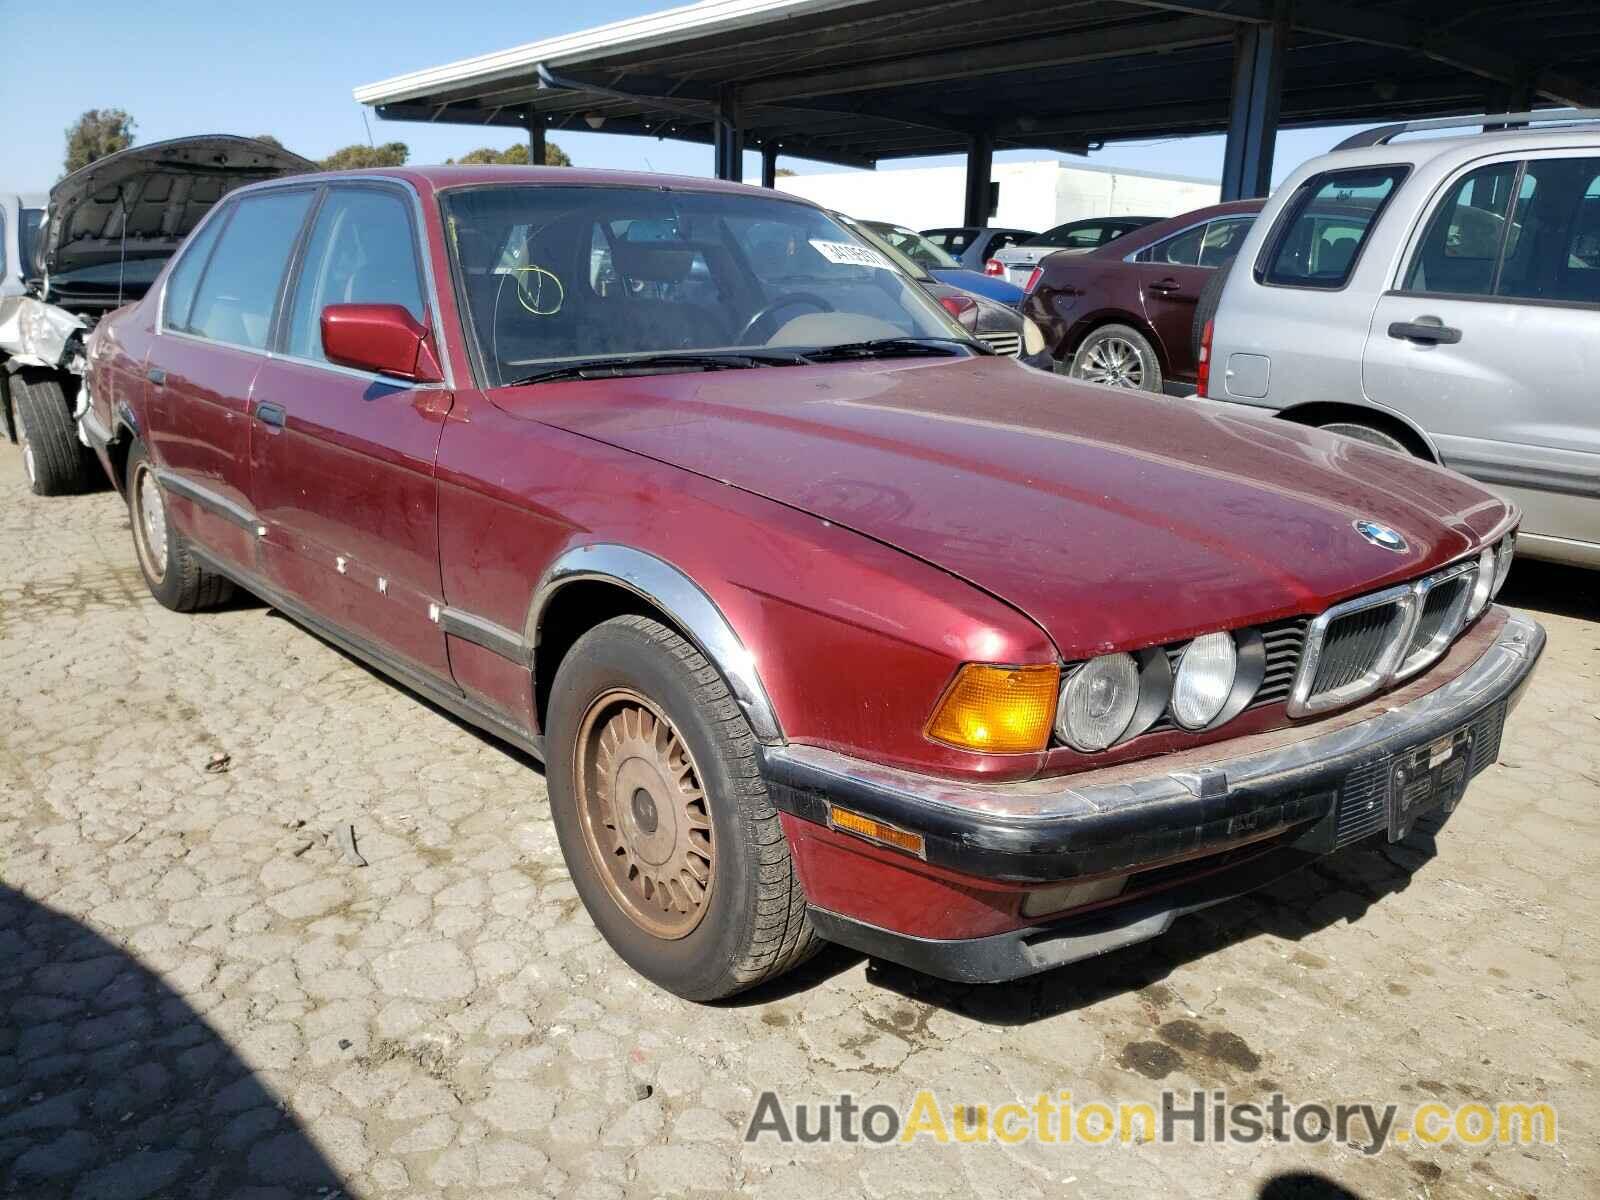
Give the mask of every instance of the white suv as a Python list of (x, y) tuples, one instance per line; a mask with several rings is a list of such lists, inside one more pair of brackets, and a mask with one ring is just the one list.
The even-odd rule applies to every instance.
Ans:
[(1483, 119), (1424, 121), (1366, 131), (1300, 168), (1273, 194), (1219, 290), (1213, 320), (1205, 326), (1201, 394), (1212, 399), (1278, 410), (1279, 415), (1443, 463), (1496, 488), (1523, 508), (1521, 553), (1600, 568), (1600, 111), (1564, 111), (1498, 116), (1497, 122), (1535, 127), (1416, 140), (1403, 136), (1480, 124)]

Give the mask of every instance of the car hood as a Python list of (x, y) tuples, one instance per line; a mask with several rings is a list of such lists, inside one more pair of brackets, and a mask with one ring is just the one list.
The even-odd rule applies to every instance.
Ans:
[(1021, 303), (1024, 293), (1020, 287), (996, 276), (988, 276), (976, 271), (965, 269), (941, 269), (932, 270), (932, 275), (941, 282), (976, 296), (1013, 307)]
[[(878, 362), (556, 383), (491, 392), (501, 408), (704, 475), (858, 532), (948, 570), (1033, 617), (1067, 658), (1172, 641), (1200, 632), (1318, 611), (1337, 600), (1413, 576), (1467, 553), (1506, 522), (1509, 507), (1461, 476), (1362, 443), (1203, 401), (1178, 401), (1076, 383), (995, 358)], [(1397, 529), (1409, 544), (1398, 553), (1364, 541), (1352, 525), (1362, 519)]]
[(286, 174), (317, 170), (316, 164), (271, 143), (228, 135), (209, 135), (164, 141), (125, 150), (100, 159), (62, 179), (49, 194), (47, 223), (37, 251), (36, 273), (54, 276), (121, 261), (170, 257), (202, 217), (223, 195), (242, 185)]

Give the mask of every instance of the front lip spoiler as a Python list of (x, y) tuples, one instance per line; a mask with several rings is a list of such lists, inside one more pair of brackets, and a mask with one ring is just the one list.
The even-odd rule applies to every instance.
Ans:
[(860, 760), (816, 747), (795, 744), (763, 748), (767, 781), (775, 806), (799, 818), (826, 825), (833, 803), (924, 836), (927, 863), (971, 876), (1012, 882), (1039, 883), (1125, 871), (1222, 850), (1326, 817), (1348, 772), (1451, 733), (1503, 700), (1515, 704), (1546, 645), (1543, 627), (1523, 614), (1510, 613), (1485, 650), (1456, 677), (1411, 701), (1360, 721), (1269, 749), (1184, 770), (1160, 771), (1161, 759), (1151, 760), (1152, 774), (1130, 778), (1125, 769), (1113, 768), (1057, 779), (995, 784), (950, 781)]

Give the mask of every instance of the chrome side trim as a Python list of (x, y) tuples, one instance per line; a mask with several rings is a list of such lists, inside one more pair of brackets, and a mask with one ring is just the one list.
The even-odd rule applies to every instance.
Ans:
[(156, 468), (156, 475), (159, 482), (166, 490), (200, 505), (210, 511), (254, 533), (259, 529), (257, 518), (253, 513), (234, 502), (165, 468)]
[(461, 610), (443, 606), (439, 613), (439, 624), (445, 633), (489, 650), (519, 665), (531, 666), (532, 659), (531, 648), (525, 639), (515, 631)]
[(709, 596), (680, 569), (650, 553), (612, 543), (579, 546), (562, 553), (548, 568), (533, 594), (524, 640), (531, 647), (536, 661), (543, 615), (553, 597), (563, 587), (581, 580), (602, 580), (634, 592), (668, 615), (713, 663), (727, 680), (758, 739), (769, 745), (783, 742), (783, 733), (758, 672), (758, 663)]

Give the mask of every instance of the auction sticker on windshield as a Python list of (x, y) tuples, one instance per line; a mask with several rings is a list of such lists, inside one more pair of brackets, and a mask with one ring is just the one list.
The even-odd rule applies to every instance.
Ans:
[(814, 249), (831, 263), (892, 270), (893, 266), (880, 254), (870, 247), (842, 242), (810, 238), (809, 243)]

